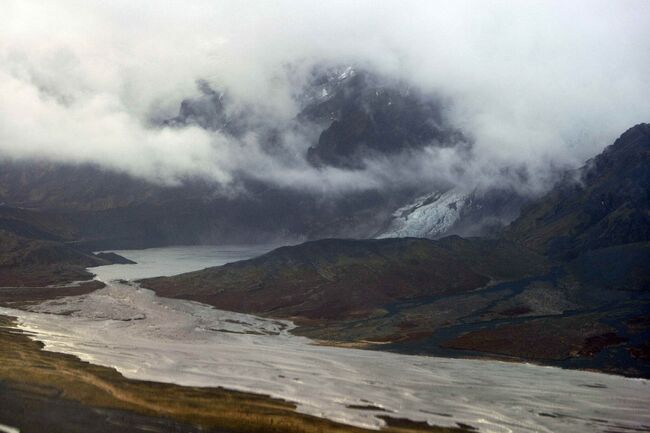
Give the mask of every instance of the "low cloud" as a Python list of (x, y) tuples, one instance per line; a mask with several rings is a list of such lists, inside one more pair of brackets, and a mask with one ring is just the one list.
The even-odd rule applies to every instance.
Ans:
[[(44, 158), (67, 163), (92, 163), (164, 184), (174, 184), (191, 177), (202, 177), (227, 187), (242, 178), (252, 178), (285, 187), (334, 192), (420, 184), (474, 186), (509, 185), (536, 194), (551, 185), (555, 169), (579, 166), (633, 124), (650, 120), (650, 26), (650, 5), (644, 1), (517, 2), (338, 1), (194, 1), (56, 1), (8, 0), (2, 6), (5, 19), (0, 34), (0, 155), (13, 159)], [(399, 80), (452, 101), (447, 113), (451, 122), (473, 138), (471, 152), (429, 148), (419, 153), (369, 161), (364, 170), (317, 169), (306, 163), (305, 154), (315, 135), (289, 127), (300, 108), (293, 97), (315, 64), (353, 64)], [(193, 126), (171, 128), (153, 125), (151, 120), (174, 117), (182, 99), (197, 95), (196, 80), (204, 80), (225, 91), (235, 103), (253, 108), (260, 122), (283, 130), (279, 146), (270, 151), (253, 132), (238, 138)]]

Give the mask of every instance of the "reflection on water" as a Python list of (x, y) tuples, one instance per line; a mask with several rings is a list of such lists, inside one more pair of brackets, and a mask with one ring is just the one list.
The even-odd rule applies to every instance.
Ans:
[[(0, 309), (0, 314), (18, 315), (22, 328), (34, 333), (50, 350), (74, 354), (93, 363), (115, 367), (128, 377), (198, 386), (217, 386), (272, 395), (296, 402), (303, 412), (361, 426), (378, 428), (383, 422), (375, 416), (405, 417), (438, 425), (469, 424), (484, 432), (583, 432), (630, 431), (650, 425), (650, 382), (600, 374), (521, 364), (413, 356), (311, 345), (308, 339), (291, 335), (291, 322), (221, 311), (199, 303), (158, 297), (152, 292), (127, 283), (112, 281), (107, 288), (88, 295), (61, 299), (34, 306), (32, 313)], [(259, 254), (267, 248), (176, 247), (119, 253), (140, 263), (136, 265), (116, 265), (94, 269), (102, 280), (129, 279), (194, 270)]]

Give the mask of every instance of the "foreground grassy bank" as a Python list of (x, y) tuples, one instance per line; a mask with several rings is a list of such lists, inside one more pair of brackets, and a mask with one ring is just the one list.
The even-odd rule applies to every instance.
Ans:
[[(292, 403), (257, 395), (214, 388), (196, 388), (127, 379), (113, 369), (93, 365), (82, 361), (73, 356), (43, 351), (40, 343), (32, 341), (23, 333), (13, 327), (13, 318), (0, 316), (0, 392), (3, 408), (19, 407), (18, 412), (4, 413), (0, 408), (0, 423), (13, 423), (24, 433), (43, 431), (75, 431), (85, 422), (92, 425), (95, 421), (86, 419), (92, 416), (102, 416), (102, 432), (122, 432), (126, 424), (130, 431), (162, 431), (187, 432), (201, 431), (224, 432), (305, 432), (361, 432), (365, 430), (298, 413)], [(386, 432), (400, 433), (419, 432), (455, 432), (472, 431), (465, 428), (439, 428), (402, 420), (387, 419)], [(52, 419), (58, 424), (52, 429)]]

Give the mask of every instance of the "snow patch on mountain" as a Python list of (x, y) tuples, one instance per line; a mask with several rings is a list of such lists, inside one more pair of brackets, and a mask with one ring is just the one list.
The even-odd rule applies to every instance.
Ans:
[(352, 66), (347, 66), (343, 72), (339, 74), (338, 79), (341, 80), (347, 79), (347, 78), (352, 76), (355, 75), (356, 72)]

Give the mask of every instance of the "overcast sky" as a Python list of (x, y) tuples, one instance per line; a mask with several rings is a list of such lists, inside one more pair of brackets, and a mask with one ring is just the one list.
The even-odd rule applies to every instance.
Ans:
[[(229, 186), (241, 173), (280, 185), (339, 190), (382, 187), (387, 180), (438, 182), (441, 178), (464, 185), (509, 182), (506, 170), (525, 168), (531, 179), (525, 187), (536, 191), (548, 186), (549, 175), (556, 167), (576, 167), (599, 152), (628, 127), (650, 119), (650, 1), (459, 1), (246, 1), (236, 0), (184, 1), (0, 0), (0, 155), (21, 159), (37, 157), (73, 163), (91, 162), (159, 182), (175, 182), (187, 176), (202, 176)], [(427, 150), (416, 159), (403, 158), (398, 162), (374, 161), (365, 171), (315, 170), (303, 160), (309, 142), (297, 133), (284, 136), (286, 154), (270, 156), (261, 151), (254, 135), (240, 141), (195, 127), (177, 129), (152, 127), (149, 119), (176, 115), (181, 99), (197, 94), (196, 79), (204, 79), (228, 92), (234, 100), (257, 107), (267, 121), (281, 124), (291, 119), (298, 109), (291, 97), (293, 84), (303, 81), (303, 74), (315, 63), (359, 65), (448, 97), (452, 102), (450, 119), (475, 139), (471, 162), (450, 151)], [(293, 76), (287, 74), (287, 65), (292, 65)]]

